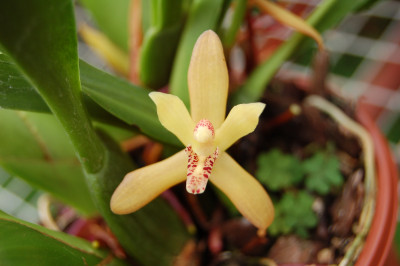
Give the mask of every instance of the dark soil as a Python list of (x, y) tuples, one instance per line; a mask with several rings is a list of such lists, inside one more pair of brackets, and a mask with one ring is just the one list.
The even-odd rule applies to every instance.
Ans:
[[(333, 142), (336, 148), (336, 154), (340, 157), (341, 172), (345, 179), (342, 190), (322, 198), (318, 198), (315, 203), (319, 221), (316, 229), (312, 230), (310, 238), (304, 239), (293, 234), (271, 238), (261, 239), (256, 236), (256, 229), (242, 218), (228, 219), (224, 216), (209, 230), (204, 232), (206, 236), (200, 236), (200, 244), (203, 240), (205, 245), (203, 250), (207, 255), (200, 260), (203, 265), (273, 265), (272, 260), (279, 265), (294, 263), (303, 264), (315, 263), (321, 265), (338, 263), (346, 251), (346, 247), (352, 240), (354, 236), (352, 229), (360, 214), (363, 200), (363, 167), (360, 159), (360, 147), (358, 141), (348, 134), (327, 116), (310, 107), (303, 106), (302, 101), (308, 94), (295, 81), (281, 80), (275, 80), (265, 94), (262, 99), (267, 105), (255, 132), (243, 138), (229, 149), (228, 153), (234, 157), (244, 168), (254, 175), (257, 168), (257, 158), (259, 154), (277, 147), (285, 153), (296, 155), (300, 160), (311, 156), (315, 147), (325, 147), (328, 142)], [(290, 117), (283, 115), (294, 102), (302, 107), (302, 112), (299, 116)], [(330, 100), (338, 104), (342, 104), (340, 98), (329, 96)], [(218, 248), (212, 251), (214, 242), (218, 243)], [(274, 197), (281, 197), (280, 193), (272, 193)], [(351, 107), (345, 111), (351, 115)]]

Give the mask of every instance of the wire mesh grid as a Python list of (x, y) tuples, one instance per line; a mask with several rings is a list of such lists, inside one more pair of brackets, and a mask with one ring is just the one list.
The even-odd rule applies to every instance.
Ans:
[[(398, 118), (400, 113), (400, 16), (400, 1), (385, 0), (380, 2), (370, 10), (349, 16), (336, 28), (325, 33), (324, 38), (328, 50), (331, 56), (331, 67), (330, 82), (345, 96), (352, 100), (356, 100), (363, 97), (370, 107), (370, 112), (384, 131), (388, 133)], [(283, 69), (293, 69), (303, 71), (309, 71), (301, 62), (287, 64)]]
[(28, 184), (24, 181), (18, 178), (7, 173), (4, 169), (0, 168), (0, 210), (5, 212), (16, 217), (36, 224), (39, 220), (37, 212), (36, 204), (38, 197), (42, 194), (40, 191), (33, 188)]
[[(369, 10), (350, 15), (344, 19), (339, 26), (324, 33), (324, 40), (330, 55), (331, 72), (328, 78), (330, 83), (338, 92), (352, 101), (357, 101), (362, 97), (369, 110), (370, 114), (374, 117), (378, 125), (391, 141), (392, 150), (398, 165), (400, 165), (400, 39), (400, 0), (384, 0), (379, 2)], [(283, 72), (289, 70), (296, 73), (304, 74), (310, 71), (308, 67), (311, 57), (311, 53), (299, 57), (293, 62), (286, 63), (279, 71)], [(296, 0), (285, 1), (295, 4)], [(299, 1), (304, 6), (304, 1)], [(313, 5), (318, 4), (313, 0)]]

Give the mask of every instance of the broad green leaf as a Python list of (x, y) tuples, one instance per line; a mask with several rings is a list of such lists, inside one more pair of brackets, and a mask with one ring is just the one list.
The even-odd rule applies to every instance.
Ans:
[(82, 104), (80, 87), (79, 64), (77, 46), (77, 40), (72, 1), (68, 0), (51, 1), (47, 0), (35, 0), (29, 1), (16, 0), (3, 2), (0, 11), (0, 42), (5, 51), (16, 63), (19, 68), (29, 79), (53, 113), (61, 123), (66, 131), (84, 167), (90, 172), (95, 172), (101, 168), (103, 148), (93, 130), (86, 111)]
[(168, 82), (175, 53), (178, 43), (184, 19), (184, 0), (175, 1), (155, 0), (150, 1), (150, 6), (152, 13), (151, 25), (144, 34), (144, 38), (140, 52), (139, 69), (139, 76), (142, 83), (151, 88), (156, 89), (166, 85)]
[(11, 173), (15, 174), (29, 183), (33, 186), (49, 192), (55, 197), (72, 206), (84, 214), (93, 214), (96, 210), (90, 195), (81, 166), (69, 141), (63, 129), (55, 118), (48, 114), (30, 113), (7, 110), (0, 110), (0, 153), (0, 164)]
[(210, 29), (216, 31), (225, 7), (225, 0), (194, 0), (190, 8), (187, 19), (178, 48), (173, 67), (170, 82), (170, 89), (171, 93), (180, 97), (187, 107), (189, 107), (189, 98), (187, 80), (188, 69), (193, 48), (198, 37), (205, 31)]
[(98, 26), (112, 41), (125, 51), (128, 51), (128, 20), (130, 4), (130, 0), (112, 0), (114, 1), (106, 0), (80, 0), (83, 4), (91, 13)]
[(5, 55), (0, 52), (0, 107), (8, 109), (17, 109), (29, 111), (46, 112), (50, 111), (46, 104), (34, 88), (24, 77), (16, 68), (14, 63)]
[(119, 143), (139, 135), (139, 131), (130, 129), (123, 128), (104, 123), (96, 122), (94, 122), (94, 127), (99, 130), (101, 130), (107, 133), (107, 135), (111, 136), (115, 141)]
[(159, 122), (155, 106), (148, 95), (150, 91), (134, 85), (122, 79), (114, 77), (91, 66), (81, 61), (82, 88), (85, 93), (98, 104), (111, 113), (129, 124), (138, 126), (142, 132), (149, 136), (158, 140), (178, 146), (182, 145), (175, 136), (164, 128)]
[[(38, 91), (56, 117), (61, 123), (72, 143), (85, 170), (85, 176), (94, 202), (108, 224), (128, 253), (134, 256), (139, 261), (147, 265), (170, 265), (188, 238), (184, 227), (171, 207), (163, 203), (159, 205), (150, 205), (135, 214), (126, 216), (118, 216), (111, 213), (109, 206), (110, 195), (126, 173), (134, 168), (128, 156), (121, 153), (117, 145), (107, 147), (108, 141), (100, 139), (93, 129), (86, 112), (82, 104), (78, 66), (76, 35), (71, 1), (67, 0), (52, 1), (46, 0), (34, 0), (26, 2), (21, 0), (4, 3), (0, 12), (0, 41), (7, 52), (17, 63)], [(9, 31), (8, 25), (13, 25)], [(23, 46), (23, 50), (18, 49)]]
[[(29, 82), (25, 76), (18, 70), (14, 62), (7, 56), (0, 52), (0, 108), (25, 111), (44, 112), (49, 113), (50, 110), (45, 102), (35, 89)], [(118, 125), (123, 127), (122, 122), (103, 109), (87, 96), (84, 94), (83, 99), (88, 110), (91, 116), (98, 121), (101, 121), (113, 125)]]
[[(271, 79), (283, 63), (290, 58), (293, 54), (297, 53), (305, 47), (315, 46), (315, 44), (309, 40), (304, 35), (298, 34), (295, 34), (275, 51), (273, 55), (267, 60), (258, 66), (250, 75), (243, 86), (234, 96), (232, 102), (235, 105), (240, 103), (257, 101), (260, 97)], [(319, 5), (307, 19), (307, 23), (315, 28), (320, 32), (323, 32), (339, 23), (344, 17), (357, 9), (370, 2), (370, 0), (353, 1), (343, 0), (325, 0)]]
[[(136, 125), (147, 135), (157, 140), (177, 146), (181, 145), (179, 141), (159, 123), (155, 106), (148, 96), (149, 90), (134, 85), (120, 78), (115, 77), (89, 65), (83, 61), (80, 61), (80, 67), (82, 87), (84, 94), (84, 102), (91, 116), (98, 121), (124, 128), (124, 126), (119, 119), (130, 125)], [(0, 54), (0, 73), (0, 107), (8, 109), (13, 109), (27, 111), (43, 112), (50, 111), (41, 97), (20, 71), (16, 69), (15, 64), (5, 54)], [(112, 115), (118, 118), (116, 120)]]
[(49, 265), (97, 265), (108, 262), (107, 265), (126, 265), (122, 261), (114, 259), (106, 252), (93, 248), (89, 242), (63, 233), (50, 230), (43, 227), (20, 220), (0, 211), (0, 260), (2, 265), (39, 265), (44, 266)]
[(92, 196), (97, 199), (97, 206), (102, 215), (106, 220), (111, 229), (127, 252), (133, 256), (144, 265), (171, 265), (175, 258), (182, 250), (184, 244), (189, 240), (189, 236), (182, 222), (178, 217), (164, 201), (160, 199), (155, 200), (140, 210), (132, 214), (126, 215), (117, 215), (112, 213), (109, 206), (112, 193), (122, 180), (126, 173), (135, 169), (129, 157), (122, 153), (117, 145), (109, 138), (105, 134), (101, 134), (103, 140), (107, 146), (107, 154), (104, 167), (97, 175), (87, 175), (89, 185), (91, 188)]

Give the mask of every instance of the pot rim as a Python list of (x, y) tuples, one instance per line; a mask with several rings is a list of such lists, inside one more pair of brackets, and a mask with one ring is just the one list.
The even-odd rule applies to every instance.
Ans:
[(357, 119), (366, 129), (370, 134), (374, 144), (375, 161), (377, 168), (377, 186), (376, 205), (374, 217), (363, 247), (361, 252), (356, 262), (356, 266), (365, 266), (369, 265), (377, 266), (384, 265), (386, 259), (391, 248), (396, 228), (398, 207), (397, 204), (397, 170), (390, 150), (387, 142), (374, 121), (362, 99), (359, 100), (355, 113)]

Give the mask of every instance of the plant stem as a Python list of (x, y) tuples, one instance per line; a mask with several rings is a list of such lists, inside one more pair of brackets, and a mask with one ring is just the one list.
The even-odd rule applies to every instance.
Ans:
[(233, 13), (230, 25), (221, 35), (222, 42), (225, 48), (231, 48), (235, 41), (237, 34), (245, 16), (247, 9), (246, 4), (247, 6), (247, 0), (235, 0), (232, 4), (234, 7)]
[(326, 113), (347, 130), (359, 138), (362, 147), (365, 172), (365, 178), (364, 185), (365, 189), (364, 206), (362, 210), (357, 228), (356, 237), (350, 245), (340, 265), (345, 265), (357, 256), (361, 245), (362, 245), (372, 223), (375, 208), (376, 186), (374, 155), (374, 149), (372, 140), (368, 132), (359, 124), (350, 118), (342, 111), (337, 107), (320, 96), (312, 95), (303, 100), (305, 103), (318, 109)]

